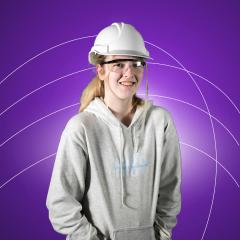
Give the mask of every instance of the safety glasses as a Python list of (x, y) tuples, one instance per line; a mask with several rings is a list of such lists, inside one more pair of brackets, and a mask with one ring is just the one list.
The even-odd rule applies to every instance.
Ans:
[[(114, 59), (114, 60), (102, 62), (100, 65), (109, 64), (110, 64), (110, 71), (118, 73), (125, 73), (127, 69), (127, 66), (130, 65), (133, 70), (135, 73), (139, 73), (143, 72), (144, 68), (144, 66), (147, 64), (143, 61), (134, 59)], [(129, 64), (127, 64), (128, 62)]]

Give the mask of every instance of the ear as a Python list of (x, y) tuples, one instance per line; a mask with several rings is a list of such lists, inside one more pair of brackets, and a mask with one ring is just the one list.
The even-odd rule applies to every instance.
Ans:
[(96, 70), (99, 78), (100, 80), (104, 80), (105, 75), (104, 70), (104, 68), (99, 64), (96, 65)]

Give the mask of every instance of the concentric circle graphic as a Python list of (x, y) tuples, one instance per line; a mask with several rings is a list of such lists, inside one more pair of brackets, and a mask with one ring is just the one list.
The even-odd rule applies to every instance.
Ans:
[[(225, 91), (206, 78), (184, 66), (176, 57), (152, 42), (145, 41), (155, 54), (154, 61), (149, 61), (149, 97), (154, 100), (155, 104), (165, 107), (173, 114), (180, 137), (183, 169), (183, 193), (185, 187), (195, 192), (187, 182), (192, 181), (198, 186), (198, 179), (202, 178), (202, 174), (206, 171), (206, 178), (202, 183), (207, 189), (211, 190), (209, 194), (211, 198), (202, 199), (198, 202), (205, 202), (206, 216), (201, 216), (201, 231), (196, 232), (194, 239), (205, 239), (213, 212), (217, 188), (221, 183), (218, 179), (219, 169), (226, 173), (239, 195), (239, 177), (232, 173), (231, 163), (225, 166), (225, 162), (230, 160), (232, 156), (227, 159), (229, 142), (236, 147), (239, 156), (239, 142), (237, 134), (226, 126), (215, 113), (213, 107), (209, 103), (209, 93), (205, 93), (210, 89), (217, 92), (233, 111), (234, 116), (239, 120), (239, 109), (237, 105)], [(55, 78), (44, 80), (45, 74), (43, 70), (41, 84), (35, 84), (30, 87), (25, 87), (21, 96), (17, 94), (15, 99), (7, 100), (3, 99), (0, 111), (0, 119), (4, 127), (0, 141), (1, 165), (5, 167), (1, 168), (0, 190), (1, 196), (13, 190), (18, 188), (18, 182), (23, 175), (34, 177), (33, 175), (28, 175), (33, 169), (42, 168), (34, 181), (38, 178), (46, 179), (43, 193), (47, 191), (47, 184), (51, 174), (60, 134), (70, 116), (78, 112), (80, 94), (84, 87), (93, 76), (94, 68), (90, 66), (63, 74), (57, 70), (54, 74)], [(83, 48), (91, 44), (92, 40), (96, 35), (91, 35), (73, 39), (53, 46), (33, 56), (6, 75), (0, 82), (0, 88), (6, 85), (10, 93), (10, 86), (21, 79), (21, 73), (27, 75), (33, 65), (36, 69), (42, 61), (49, 61), (63, 55), (62, 48), (71, 55), (77, 59), (75, 51), (84, 52)], [(203, 163), (192, 163), (195, 158), (194, 153), (202, 159), (206, 159), (209, 166), (214, 163), (214, 172), (208, 169), (199, 167)], [(219, 129), (225, 130), (226, 145), (223, 149), (218, 141)], [(180, 226), (188, 221), (183, 209), (180, 215), (184, 216), (179, 223)], [(192, 90), (189, 94), (184, 89), (185, 84), (192, 85)], [(17, 115), (25, 118), (24, 123), (17, 124)], [(13, 116), (16, 120), (16, 125), (6, 125)], [(202, 172), (201, 177), (190, 173), (190, 171), (197, 171)], [(170, 93), (174, 85), (174, 93), (178, 92), (177, 97)], [(192, 95), (197, 96), (197, 100), (192, 101)], [(183, 195), (184, 204), (189, 200)], [(169, 83), (164, 88), (165, 78)], [(20, 153), (13, 153), (10, 149), (14, 149)], [(198, 221), (199, 216), (195, 216), (194, 221)], [(209, 181), (212, 181), (212, 185), (207, 187)], [(11, 165), (12, 159), (16, 165)], [(161, 78), (160, 83), (155, 79)], [(176, 235), (175, 240), (181, 239)], [(51, 106), (48, 108), (48, 99)], [(225, 158), (221, 156), (222, 150)], [(146, 94), (139, 93), (142, 97)], [(209, 206), (206, 200), (210, 200)], [(162, 85), (161, 89), (156, 86)], [(141, 86), (142, 92), (145, 87)], [(189, 165), (195, 167), (190, 169)], [(203, 83), (205, 87), (201, 87)], [(47, 173), (47, 177), (43, 174)]]

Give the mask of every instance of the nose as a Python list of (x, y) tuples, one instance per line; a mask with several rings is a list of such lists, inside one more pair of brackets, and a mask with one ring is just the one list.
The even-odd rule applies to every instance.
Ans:
[(128, 78), (134, 76), (134, 71), (132, 66), (130, 65), (128, 65), (124, 73), (124, 77)]

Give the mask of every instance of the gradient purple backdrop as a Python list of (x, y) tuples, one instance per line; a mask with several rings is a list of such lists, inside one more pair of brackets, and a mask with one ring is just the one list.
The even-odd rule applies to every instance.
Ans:
[[(183, 172), (182, 196), (183, 204), (173, 236), (173, 240), (211, 240), (216, 239), (221, 240), (240, 239), (239, 227), (240, 217), (240, 194), (239, 110), (240, 100), (239, 96), (240, 16), (240, 1), (131, 1), (90, 1), (85, 3), (78, 1), (1, 1), (0, 6), (0, 122), (0, 221), (1, 239), (12, 240), (32, 239), (37, 240), (48, 239), (55, 240), (66, 239), (63, 235), (54, 232), (48, 218), (48, 213), (45, 203), (56, 152), (61, 132), (69, 118), (78, 112), (80, 94), (89, 81), (94, 75), (94, 71), (86, 69), (92, 67), (87, 60), (87, 54), (93, 42), (93, 37), (75, 40), (82, 37), (94, 36), (103, 28), (114, 22), (123, 21), (134, 25), (142, 34), (146, 42), (146, 46), (154, 59), (149, 66), (149, 94), (156, 104), (167, 108), (173, 115), (180, 138)], [(144, 97), (144, 80), (138, 95)], [(208, 116), (206, 102), (212, 118)], [(39, 54), (46, 50), (50, 50), (35, 58)], [(66, 43), (55, 48), (51, 48), (62, 43)], [(216, 166), (216, 154), (218, 163)]]

